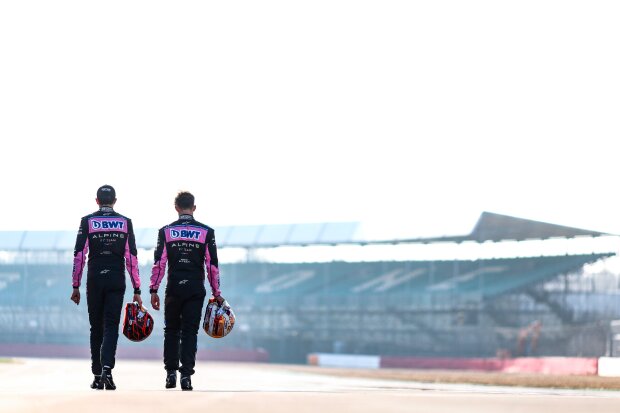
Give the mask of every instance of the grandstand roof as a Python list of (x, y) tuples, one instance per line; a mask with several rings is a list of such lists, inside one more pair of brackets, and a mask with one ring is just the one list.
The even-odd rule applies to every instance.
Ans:
[[(360, 225), (355, 222), (266, 225), (232, 226), (216, 227), (219, 247), (256, 248), (265, 248), (283, 246), (354, 244), (424, 243), (473, 241), (477, 242), (511, 240), (544, 239), (556, 237), (570, 238), (578, 236), (600, 236), (608, 234), (525, 219), (487, 212), (483, 212), (471, 233), (466, 235), (390, 240), (362, 240), (356, 237)], [(75, 239), (75, 231), (0, 231), (0, 251), (63, 251), (72, 250)], [(136, 241), (138, 248), (150, 249), (154, 248), (157, 240), (157, 229), (151, 228), (135, 229)]]
[(473, 240), (484, 241), (490, 240), (494, 241), (512, 239), (516, 240), (533, 239), (544, 239), (556, 237), (560, 237), (569, 238), (577, 236), (600, 236), (609, 234), (536, 221), (487, 212), (483, 212), (470, 236)]
[(442, 242), (455, 242), (474, 241), (478, 242), (516, 240), (545, 239), (558, 237), (563, 238), (572, 238), (578, 236), (602, 236), (611, 234), (553, 224), (488, 212), (484, 211), (480, 216), (473, 230), (470, 234), (457, 236), (449, 236), (403, 240), (400, 242), (419, 242), (423, 243)]

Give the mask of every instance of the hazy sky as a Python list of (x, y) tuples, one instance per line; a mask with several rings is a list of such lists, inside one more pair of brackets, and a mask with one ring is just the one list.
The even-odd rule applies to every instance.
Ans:
[(620, 3), (616, 1), (290, 1), (164, 2), (156, 1), (21, 1), (0, 3), (0, 171), (2, 182), (0, 229), (75, 229), (81, 216), (95, 210), (95, 189), (106, 182), (117, 188), (117, 210), (133, 218), (135, 227), (158, 227), (175, 218), (172, 201), (179, 188), (193, 191), (197, 198), (197, 218), (211, 225), (346, 221), (361, 221), (369, 237), (414, 236), (468, 232), (484, 210), (620, 234), (617, 140), (620, 134)]

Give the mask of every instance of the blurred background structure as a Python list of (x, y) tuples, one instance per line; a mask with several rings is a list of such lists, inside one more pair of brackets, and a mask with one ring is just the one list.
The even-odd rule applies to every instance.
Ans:
[[(222, 293), (236, 310), (237, 322), (233, 334), (221, 340), (213, 340), (200, 333), (200, 350), (260, 352), (274, 362), (303, 363), (309, 353), (326, 353), (445, 357), (600, 356), (613, 353), (611, 322), (620, 316), (620, 284), (616, 236), (484, 212), (469, 235), (393, 240), (359, 240), (356, 222), (338, 223), (221, 227), (215, 229), (220, 252)], [(87, 348), (89, 327), (85, 301), (77, 308), (70, 300), (74, 233), (70, 231), (0, 231), (0, 351), (18, 347), (75, 346)], [(143, 292), (147, 290), (157, 229), (136, 230)], [(156, 326), (153, 336), (141, 344), (129, 343), (121, 335), (119, 345), (160, 351), (163, 340), (163, 314), (154, 311)]]

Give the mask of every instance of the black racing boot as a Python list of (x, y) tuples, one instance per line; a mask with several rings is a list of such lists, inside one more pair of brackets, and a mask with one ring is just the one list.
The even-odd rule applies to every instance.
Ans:
[(97, 389), (99, 388), (99, 384), (101, 380), (101, 376), (100, 375), (96, 375), (95, 374), (94, 379), (90, 386), (91, 389)]
[(111, 371), (108, 367), (104, 367), (102, 370), (101, 380), (100, 381), (98, 389), (102, 389), (105, 387), (106, 390), (114, 390), (116, 389), (116, 385), (114, 383), (112, 376)]
[(193, 390), (193, 388), (191, 384), (191, 377), (189, 376), (183, 376), (185, 377), (181, 377), (180, 383), (183, 391), (189, 391)]
[(168, 370), (167, 372), (166, 383), (165, 387), (168, 389), (172, 388), (176, 388), (177, 375), (176, 370)]

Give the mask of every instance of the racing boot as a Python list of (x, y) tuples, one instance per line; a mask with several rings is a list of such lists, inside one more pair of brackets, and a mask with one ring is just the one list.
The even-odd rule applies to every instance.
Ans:
[(91, 389), (97, 389), (99, 388), (99, 384), (101, 380), (101, 376), (100, 375), (96, 375), (95, 374), (94, 379), (90, 386)]
[(102, 390), (105, 387), (106, 390), (115, 390), (116, 386), (113, 380), (112, 373), (111, 375), (111, 370), (109, 367), (105, 366), (102, 370), (101, 380), (100, 380), (98, 389)]
[(177, 375), (176, 370), (168, 370), (167, 373), (166, 382), (165, 387), (168, 389), (172, 388), (176, 388)]
[(184, 376), (186, 377), (181, 377), (180, 383), (183, 391), (189, 391), (193, 390), (193, 388), (191, 384), (191, 377), (189, 376)]

